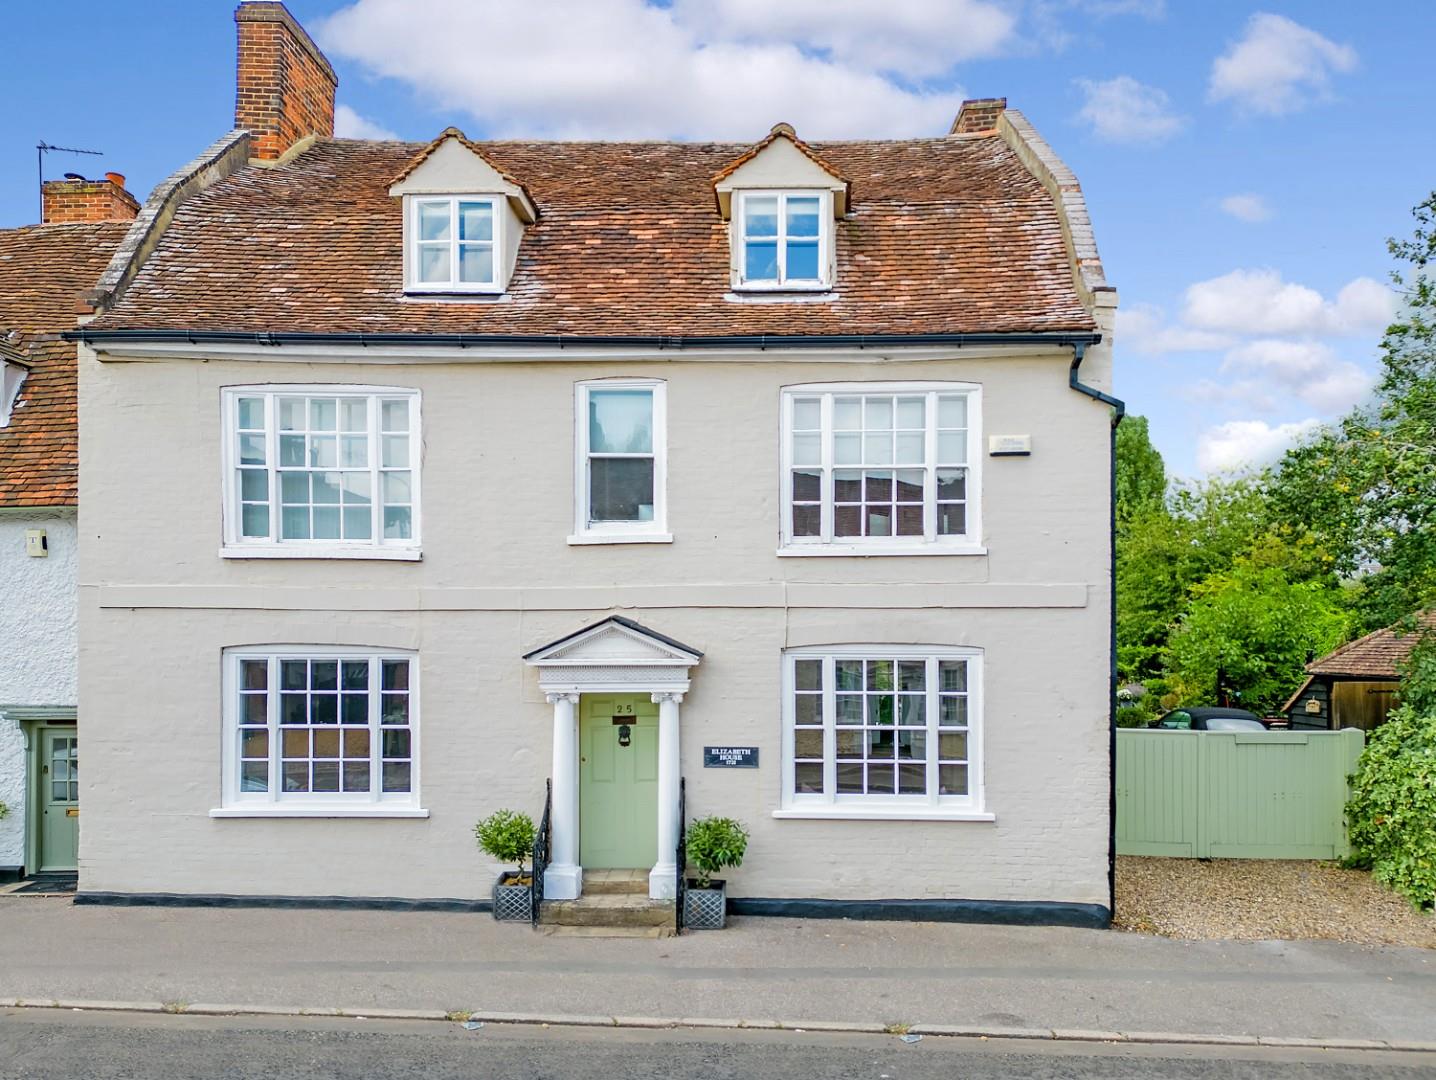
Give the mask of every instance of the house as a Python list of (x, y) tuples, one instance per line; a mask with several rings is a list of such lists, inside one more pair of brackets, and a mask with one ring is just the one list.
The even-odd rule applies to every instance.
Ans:
[(1306, 665), (1307, 678), (1282, 709), (1293, 729), (1339, 729), (1353, 727), (1369, 731), (1385, 721), (1387, 714), (1398, 704), (1400, 669), (1424, 634), (1436, 630), (1436, 610), (1429, 610), (1416, 615), (1412, 626), (1401, 623), (1371, 632)]
[(58, 336), (75, 325), (77, 301), (94, 283), (124, 237), (139, 207), (118, 173), (96, 180), (72, 178), (42, 184), (42, 224), (0, 231), (0, 643), (0, 800), (10, 811), (0, 822), (0, 884), (40, 871), (74, 871), (78, 827), (76, 631), (77, 530), (76, 346)]
[(729, 877), (734, 911), (1106, 923), (1111, 908), (1112, 410), (1110, 336), (1114, 310), (1077, 182), (1028, 122), (999, 99), (967, 103), (950, 131), (915, 140), (808, 143), (782, 123), (751, 144), (476, 141), (451, 128), (425, 144), (333, 138), (334, 71), (282, 4), (239, 6), (239, 88), (235, 128), (155, 191), (135, 227), (131, 254), (101, 278), (81, 342), (81, 703), (87, 744), (79, 900), (399, 901), (478, 907), (493, 880), (472, 839), (475, 819), (504, 806), (540, 816), (551, 783), (547, 899), (580, 897), (587, 871), (642, 870), (655, 901), (675, 893), (680, 789), (689, 814), (738, 817), (752, 832), (746, 863)]

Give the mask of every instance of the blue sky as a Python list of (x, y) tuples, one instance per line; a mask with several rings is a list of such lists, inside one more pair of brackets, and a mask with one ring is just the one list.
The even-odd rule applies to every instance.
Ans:
[[(1338, 415), (1365, 393), (1390, 305), (1384, 237), (1410, 233), (1410, 208), (1436, 186), (1436, 140), (1429, 105), (1436, 97), (1436, 12), (1420, 0), (1389, 0), (1381, 5), (1173, 0), (676, 0), (663, 4), (626, 0), (291, 0), (288, 7), (317, 36), (339, 72), (342, 131), (428, 139), (451, 122), (475, 136), (758, 138), (779, 118), (813, 138), (941, 135), (962, 96), (1008, 96), (1078, 173), (1088, 197), (1109, 278), (1121, 291), (1117, 391), (1152, 421), (1154, 438), (1174, 471), (1185, 475), (1269, 458), (1313, 423)], [(121, 171), (138, 196), (229, 127), (233, 104), (233, 4), (227, 0), (78, 1), (63, 7), (23, 3), (5, 12), (12, 48), (0, 76), (5, 100), (19, 104), (0, 115), (0, 228), (36, 221), (35, 142), (102, 149), (103, 158), (50, 156), (45, 173)]]

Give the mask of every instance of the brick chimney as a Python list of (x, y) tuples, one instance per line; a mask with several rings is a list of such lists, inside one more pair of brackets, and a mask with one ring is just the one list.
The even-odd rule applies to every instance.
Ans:
[(263, 0), (247, 0), (235, 10), (238, 43), (235, 127), (250, 131), (254, 137), (254, 157), (263, 160), (277, 160), (296, 143), (309, 136), (333, 137), (337, 76), (322, 52), (282, 3)]
[(125, 177), (121, 174), (110, 172), (102, 180), (91, 180), (80, 178), (46, 181), (42, 185), (42, 224), (51, 224), (83, 222), (121, 222), (134, 220), (139, 211), (139, 203), (124, 187)]
[(989, 132), (996, 129), (999, 118), (1006, 108), (1007, 98), (974, 99), (963, 101), (949, 134), (963, 134)]

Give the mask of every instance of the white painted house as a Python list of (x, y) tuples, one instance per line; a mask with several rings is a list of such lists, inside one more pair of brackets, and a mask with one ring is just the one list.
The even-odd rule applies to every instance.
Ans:
[[(594, 870), (643, 871), (656, 901), (675, 890), (680, 785), (689, 816), (729, 815), (752, 831), (746, 862), (728, 878), (733, 911), (1105, 923), (1111, 904), (1111, 327), (1114, 310), (1076, 181), (1022, 116), (994, 100), (966, 104), (950, 132), (919, 140), (807, 143), (782, 123), (755, 144), (474, 142), (451, 128), (427, 145), (332, 138), (333, 71), (281, 4), (245, 3), (237, 12), (244, 83), (234, 130), (157, 192), (137, 226), (146, 238), (107, 272), (80, 338), (81, 706), (86, 753), (81, 901), (336, 902), (363, 897), (480, 907), (494, 878), (471, 836), (475, 820), (502, 806), (540, 815), (552, 784), (547, 899), (580, 897)], [(266, 83), (252, 34), (279, 57)]]

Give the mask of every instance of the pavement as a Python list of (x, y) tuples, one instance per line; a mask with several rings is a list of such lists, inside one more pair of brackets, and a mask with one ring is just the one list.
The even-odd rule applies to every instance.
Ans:
[(0, 1008), (15, 1001), (140, 1004), (177, 1011), (348, 1010), (352, 1013), (417, 1010), (438, 1020), (447, 1014), (610, 1026), (660, 1027), (685, 1021), (714, 1026), (965, 1033), (1047, 1040), (1248, 1041), (1314, 1040), (1329, 1047), (1404, 1044), (1409, 1050), (1436, 1050), (1436, 951), (1327, 942), (1196, 942), (1073, 928), (787, 919), (732, 918), (728, 929), (662, 940), (553, 937), (467, 913), (75, 906), (66, 898), (0, 897)]

